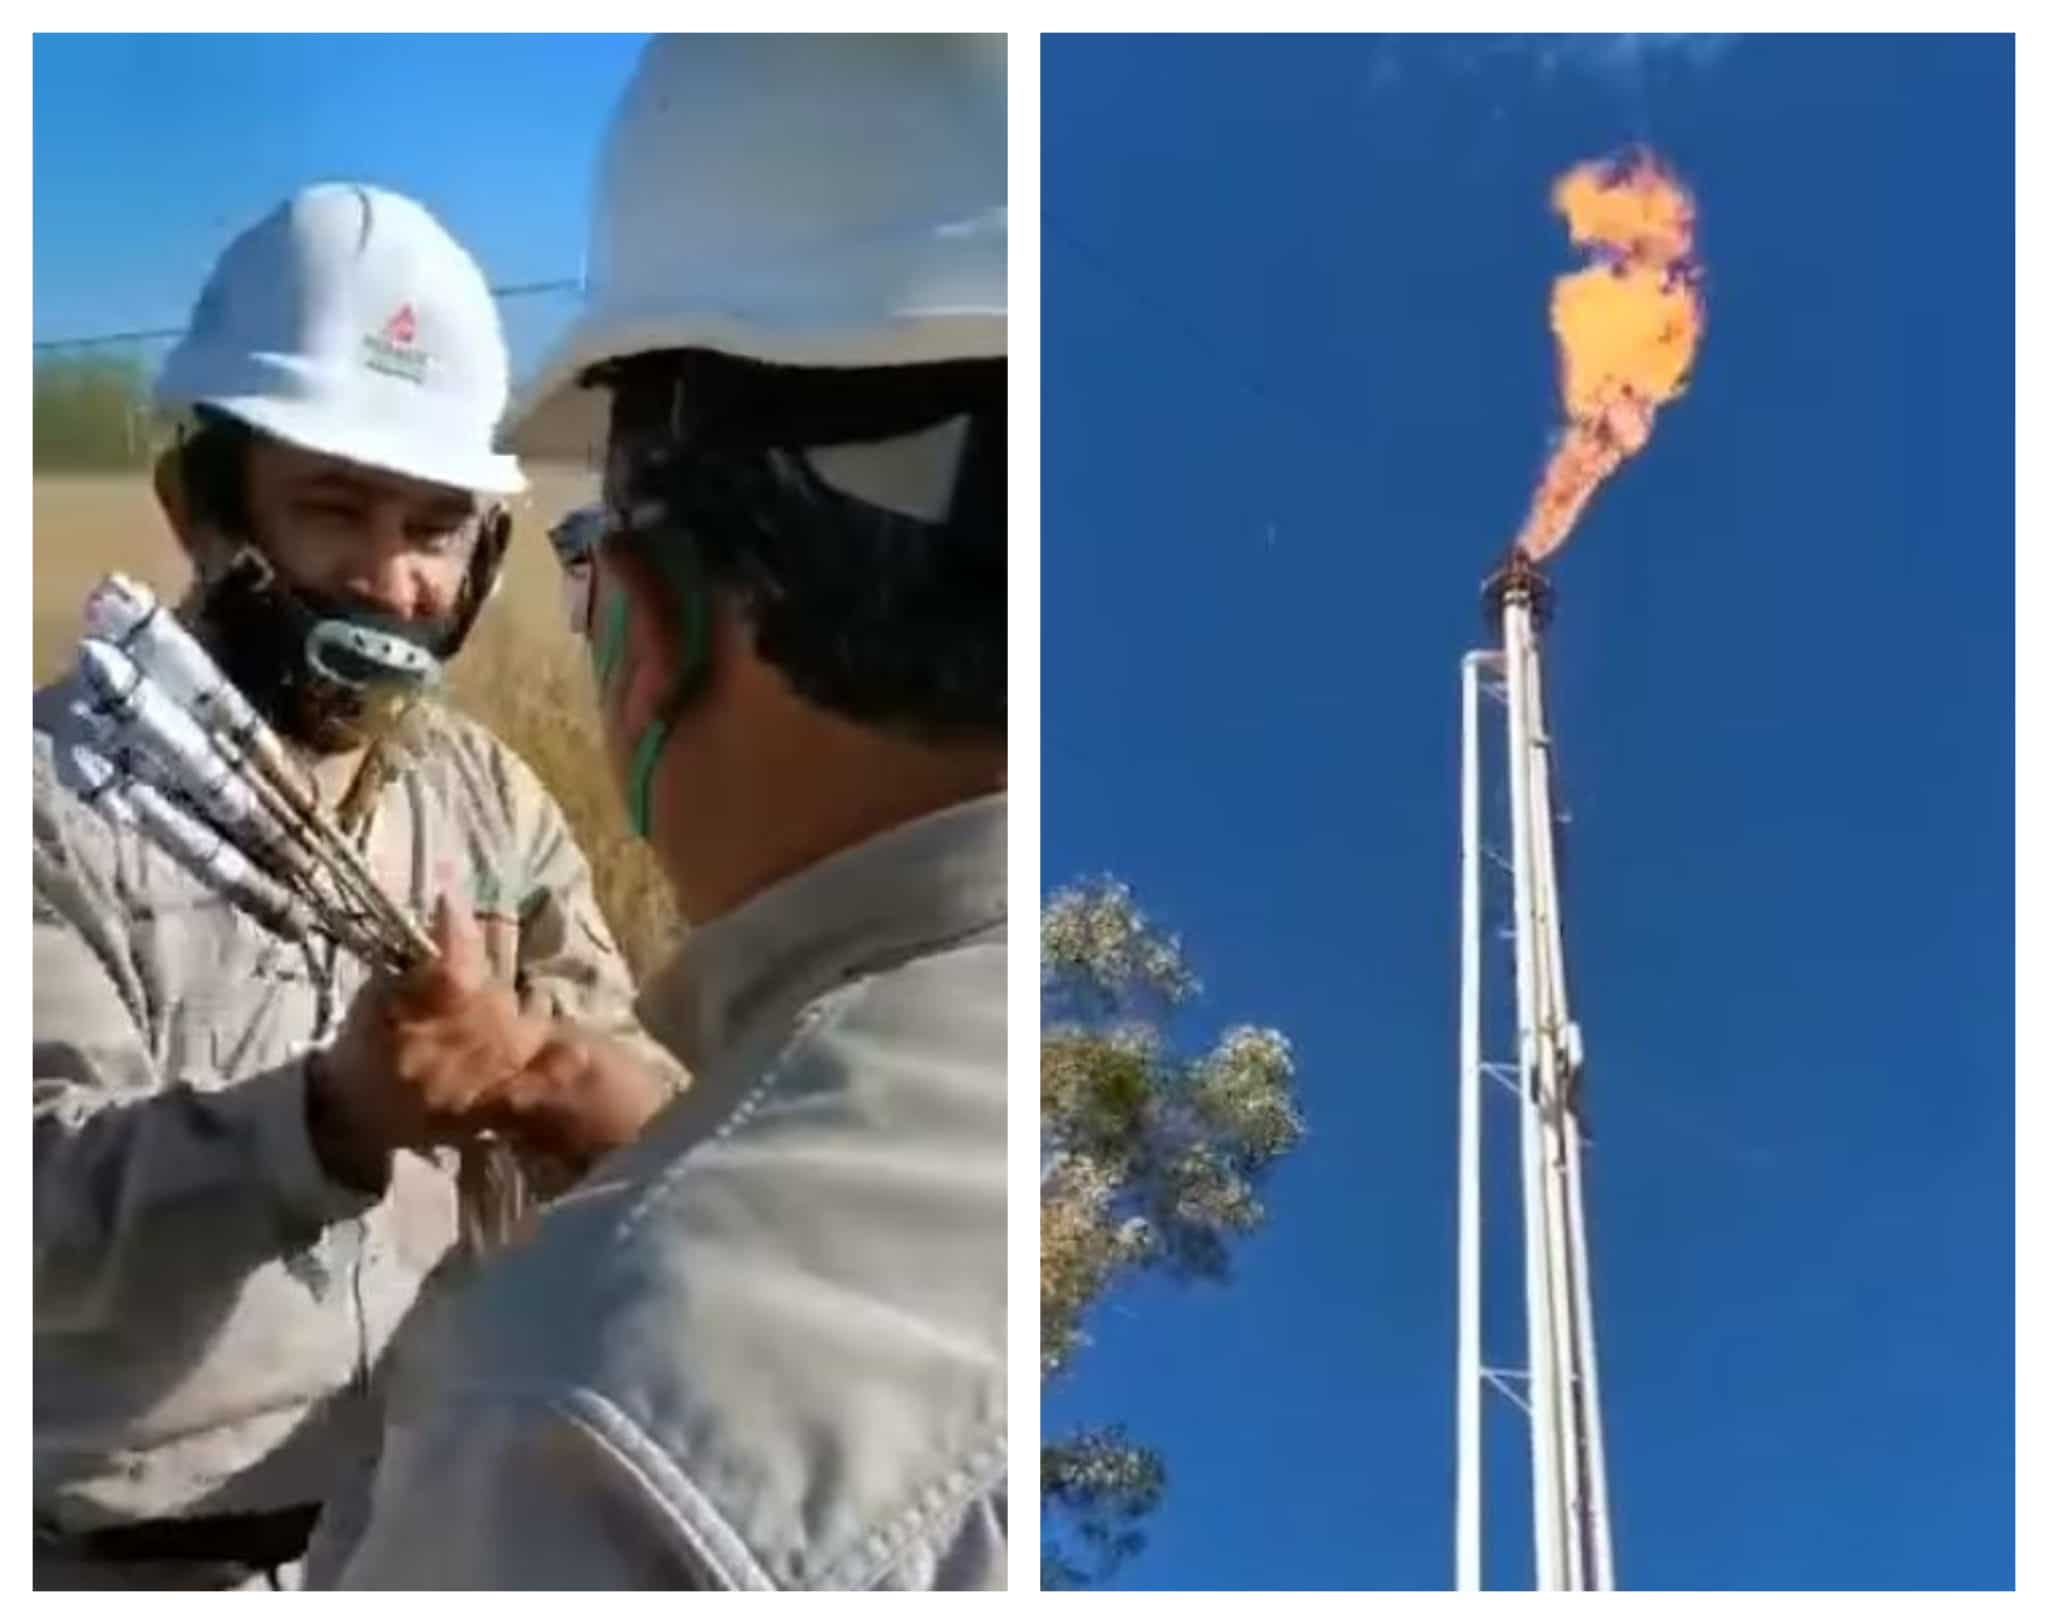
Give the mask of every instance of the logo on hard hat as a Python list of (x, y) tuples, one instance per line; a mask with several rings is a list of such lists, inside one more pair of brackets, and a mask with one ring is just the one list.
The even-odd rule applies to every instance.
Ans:
[(423, 382), (429, 358), (415, 347), (417, 324), (415, 312), (409, 301), (393, 312), (378, 333), (364, 336), (365, 364), (369, 369), (417, 383)]

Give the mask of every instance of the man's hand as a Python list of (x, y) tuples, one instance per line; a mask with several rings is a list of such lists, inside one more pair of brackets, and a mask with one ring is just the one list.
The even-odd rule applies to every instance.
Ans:
[(511, 1141), (568, 1166), (578, 1177), (606, 1153), (632, 1141), (673, 1096), (672, 1082), (622, 1044), (560, 1020), (532, 1059), (480, 1109), (479, 1119)]
[(550, 1040), (551, 1023), (522, 1010), (511, 986), (490, 980), (481, 936), (472, 920), (457, 914), (444, 897), (437, 908), (433, 931), (440, 958), (401, 980), (376, 977), (358, 994), (333, 1045), (309, 1062), (308, 1125), (316, 1153), (333, 1178), (356, 1189), (381, 1192), (387, 1182), (392, 1152), (457, 1142), (491, 1125), (482, 1115), (504, 1084), (526, 1071)]

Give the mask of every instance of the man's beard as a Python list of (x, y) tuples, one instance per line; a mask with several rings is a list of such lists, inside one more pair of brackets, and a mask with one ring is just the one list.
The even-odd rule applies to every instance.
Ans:
[(291, 588), (251, 549), (198, 595), (198, 630), (225, 675), (266, 720), (286, 738), (317, 755), (341, 754), (367, 745), (424, 685), (420, 680), (341, 682), (314, 668), (308, 638), (322, 622), (342, 622), (376, 631), (436, 656), (451, 636), (452, 616), (425, 622), (402, 620), (356, 602)]

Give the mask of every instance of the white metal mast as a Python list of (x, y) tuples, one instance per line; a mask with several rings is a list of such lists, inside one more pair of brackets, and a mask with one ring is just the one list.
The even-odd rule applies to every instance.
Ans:
[(1492, 655), (1469, 653), (1462, 660), (1461, 939), (1458, 1359), (1457, 1376), (1456, 1588), (1461, 1591), (1480, 1590), (1481, 1362), (1480, 1323), (1480, 1064), (1480, 818), (1478, 728), (1480, 667), (1498, 664)]
[(1458, 1589), (1481, 1588), (1480, 1388), (1504, 1375), (1481, 1364), (1480, 1209), (1480, 1079), (1493, 1068), (1482, 1057), (1479, 741), (1479, 669), (1499, 669), (1507, 717), (1505, 756), (1512, 841), (1516, 1012), (1515, 1087), (1519, 1102), (1526, 1345), (1522, 1406), (1529, 1417), (1535, 1571), (1538, 1589), (1612, 1589), (1614, 1580), (1582, 1191), (1581, 1131), (1575, 1090), (1583, 1058), (1579, 1031), (1568, 1015), (1556, 873), (1549, 736), (1544, 726), (1539, 633), (1546, 588), (1532, 567), (1517, 556), (1491, 585), (1500, 617), (1502, 648), (1464, 656), (1461, 921), (1459, 1353), (1456, 1576)]

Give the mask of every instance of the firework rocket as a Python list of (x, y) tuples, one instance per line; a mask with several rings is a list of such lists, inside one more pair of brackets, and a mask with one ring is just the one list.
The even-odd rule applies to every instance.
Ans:
[[(135, 810), (125, 791), (128, 777), (112, 760), (87, 746), (81, 744), (71, 747), (70, 756), (83, 787), (82, 799), (89, 805), (101, 808), (118, 822), (132, 827), (137, 821)], [(74, 703), (72, 713), (89, 722), (94, 722), (90, 707)]]
[(174, 702), (189, 712), (209, 730), (234, 742), (268, 771), (288, 780), (293, 774), (280, 742), (251, 704), (228, 681), (198, 641), (164, 609), (147, 587), (117, 573), (106, 578), (87, 599), (83, 616), (87, 636), (129, 655)]
[(286, 831), (276, 826), (251, 781), (237, 770), (238, 760), (152, 680), (121, 649), (89, 637), (79, 647), (79, 667), (94, 697), (92, 709), (106, 741), (117, 748), (132, 744), (212, 816), (261, 840), (267, 847), (286, 843)]
[[(81, 773), (101, 797), (115, 796), (126, 819), (145, 828), (194, 871), (223, 885), (290, 936), (301, 938), (313, 920), (308, 908), (317, 907), (332, 933), (357, 952), (374, 940), (361, 926), (344, 891), (340, 908), (321, 894), (322, 856), (297, 839), (279, 807), (242, 769), (243, 759), (204, 731), (120, 651), (89, 638), (81, 645), (79, 666), (95, 698), (80, 708), (114, 759), (102, 762), (85, 760), (90, 752), (78, 752)], [(116, 761), (127, 773), (117, 787), (102, 774), (118, 771)], [(189, 802), (204, 818), (185, 810), (179, 801)]]
[(87, 802), (105, 807), (120, 820), (143, 829), (185, 865), (249, 907), (287, 939), (303, 940), (314, 932), (316, 922), (307, 901), (261, 869), (217, 828), (185, 809), (144, 778), (136, 776), (130, 761), (127, 770), (88, 747), (76, 746), (70, 754), (86, 787)]

